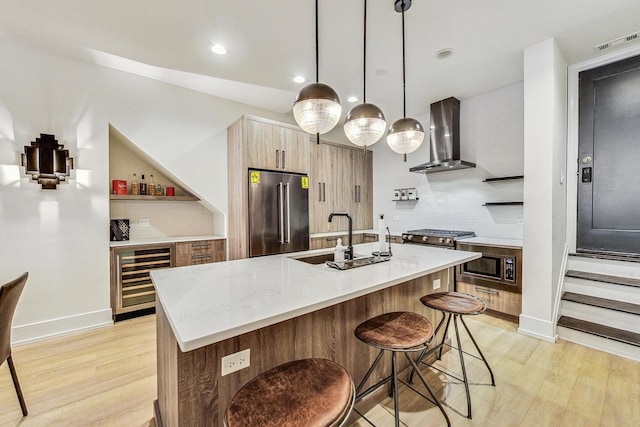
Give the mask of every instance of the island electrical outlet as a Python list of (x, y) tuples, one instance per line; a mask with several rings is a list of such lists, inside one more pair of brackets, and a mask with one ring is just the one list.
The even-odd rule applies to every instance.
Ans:
[(239, 352), (234, 353), (223, 357), (222, 360), (221, 375), (223, 376), (245, 368), (250, 366), (250, 349), (246, 349)]

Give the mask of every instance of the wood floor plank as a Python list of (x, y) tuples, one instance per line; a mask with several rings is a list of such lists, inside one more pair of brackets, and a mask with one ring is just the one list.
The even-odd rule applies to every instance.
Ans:
[[(517, 333), (517, 325), (502, 319), (481, 315), (465, 319), (496, 374), (496, 387), (488, 386), (489, 377), (483, 364), (471, 358), (468, 363), (473, 409), (473, 420), (467, 419), (464, 387), (445, 376), (426, 367), (421, 368), (429, 383), (442, 401), (454, 427), (483, 426), (635, 426), (640, 425), (640, 363), (614, 356), (561, 340), (554, 344), (541, 341)], [(152, 404), (157, 395), (156, 378), (155, 315), (118, 322), (113, 326), (13, 348), (13, 356), (30, 413), (28, 417), (22, 418), (6, 364), (0, 366), (0, 426), (21, 427), (59, 426), (63, 427), (88, 426), (154, 427)], [(445, 425), (438, 409), (401, 385), (400, 403), (402, 426), (428, 427)], [(386, 399), (367, 412), (367, 416), (378, 426), (393, 425), (393, 400)], [(441, 362), (453, 370), (460, 368), (456, 353), (446, 353)], [(365, 421), (353, 415), (351, 426), (369, 426)], [(463, 347), (470, 350), (473, 344), (462, 333)]]

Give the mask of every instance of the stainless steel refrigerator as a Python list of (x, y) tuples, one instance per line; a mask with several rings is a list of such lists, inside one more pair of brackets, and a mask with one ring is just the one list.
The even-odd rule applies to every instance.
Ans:
[(307, 175), (300, 174), (249, 169), (249, 201), (248, 205), (249, 229), (249, 257), (309, 250), (309, 214), (308, 191), (309, 181)]

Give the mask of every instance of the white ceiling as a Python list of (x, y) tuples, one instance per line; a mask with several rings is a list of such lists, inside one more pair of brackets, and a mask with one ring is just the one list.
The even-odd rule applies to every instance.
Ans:
[[(315, 74), (314, 0), (114, 0), (101, 2), (88, 0), (2, 0), (0, 7), (0, 28), (3, 33), (101, 63), (277, 111), (289, 111), (300, 85), (291, 80), (296, 74), (303, 74), (312, 82)], [(523, 79), (523, 49), (554, 36), (570, 65), (596, 56), (593, 46), (640, 30), (640, 0), (473, 0), (439, 1), (415, 0), (406, 15), (407, 116), (422, 115), (433, 101), (452, 96), (464, 99)], [(352, 106), (345, 101), (352, 94), (362, 96), (362, 40), (363, 0), (321, 0), (319, 5), (320, 35), (320, 81), (330, 85), (339, 93), (346, 112)], [(394, 0), (368, 0), (367, 101), (378, 104), (391, 122), (402, 115), (401, 15), (393, 10)], [(210, 42), (222, 42), (229, 50), (226, 56), (213, 55), (207, 48)], [(454, 48), (454, 55), (444, 60), (435, 59), (434, 53), (443, 48)], [(382, 76), (376, 70), (386, 70)]]

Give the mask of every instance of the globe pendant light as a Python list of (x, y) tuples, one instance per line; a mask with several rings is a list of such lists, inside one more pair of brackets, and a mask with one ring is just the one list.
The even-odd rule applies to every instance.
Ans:
[(415, 119), (406, 117), (406, 87), (405, 52), (405, 36), (404, 13), (411, 5), (410, 0), (396, 0), (395, 5), (395, 10), (402, 13), (402, 46), (403, 68), (403, 118), (396, 121), (391, 125), (387, 137), (387, 143), (393, 151), (405, 155), (406, 162), (406, 154), (413, 152), (422, 144), (425, 134), (423, 126)]
[(367, 0), (364, 0), (364, 18), (363, 79), (363, 103), (352, 108), (350, 112), (347, 114), (344, 126), (344, 130), (347, 137), (353, 144), (366, 147), (375, 144), (382, 136), (386, 129), (386, 123), (384, 115), (380, 108), (373, 104), (366, 102), (366, 22)]
[(316, 82), (308, 85), (301, 89), (297, 96), (293, 106), (293, 111), (294, 117), (298, 125), (305, 131), (312, 134), (323, 134), (333, 129), (338, 122), (342, 111), (339, 98), (337, 94), (330, 86), (318, 82), (319, 78), (318, 49), (318, 0), (315, 0), (315, 26), (316, 48)]

